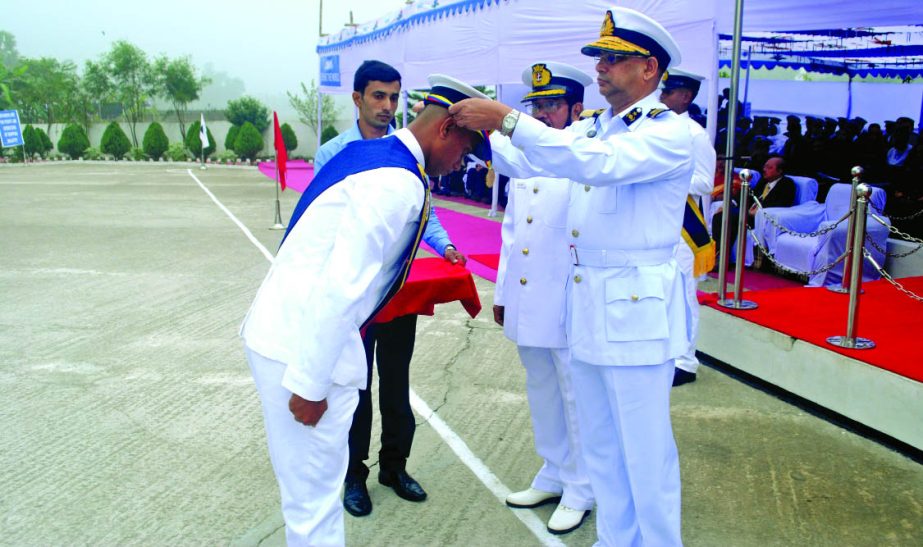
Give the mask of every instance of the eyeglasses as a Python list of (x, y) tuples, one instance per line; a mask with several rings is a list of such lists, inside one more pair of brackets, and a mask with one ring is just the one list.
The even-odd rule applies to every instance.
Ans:
[(646, 58), (645, 56), (637, 55), (623, 55), (611, 53), (602, 53), (594, 56), (596, 63), (601, 63), (605, 65), (610, 66), (617, 64), (627, 59), (634, 58)]
[(567, 104), (562, 100), (544, 100), (540, 101), (536, 101), (531, 104), (531, 113), (552, 113), (558, 110), (562, 105)]

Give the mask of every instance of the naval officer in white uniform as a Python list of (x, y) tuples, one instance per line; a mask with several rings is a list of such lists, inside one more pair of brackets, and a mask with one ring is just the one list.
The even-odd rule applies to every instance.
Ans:
[[(689, 116), (688, 109), (697, 95), (704, 77), (672, 67), (663, 83), (660, 100), (687, 123), (693, 138), (693, 150), (694, 170), (689, 189), (689, 193), (698, 204), (700, 212), (707, 211), (711, 201), (711, 194), (714, 189), (714, 182), (716, 166), (716, 153), (710, 138), (704, 128)], [(675, 257), (684, 275), (686, 297), (690, 307), (690, 329), (692, 333), (689, 349), (677, 359), (673, 385), (676, 386), (695, 381), (699, 362), (695, 354), (699, 317), (699, 306), (697, 294), (697, 278), (694, 271), (694, 257), (693, 250), (686, 241), (680, 240), (677, 246)]]
[(686, 123), (660, 103), (658, 87), (666, 67), (681, 60), (678, 46), (667, 30), (644, 14), (625, 8), (614, 8), (606, 14), (599, 39), (584, 47), (581, 52), (595, 57), (598, 86), (610, 107), (595, 119), (572, 125), (573, 130), (555, 130), (506, 106), (486, 101), (464, 101), (449, 110), (462, 126), (472, 129), (499, 129), (514, 145), (494, 152), (496, 170), (518, 176), (566, 177), (572, 180), (567, 226), (572, 263), (567, 292), (566, 326), (583, 453), (597, 505), (597, 532), (600, 546), (681, 545), (679, 461), (670, 419), (670, 392), (675, 360), (689, 348), (688, 311), (682, 276), (672, 254), (680, 236), (685, 202), (692, 174), (692, 138)]
[[(343, 506), (339, 498), (349, 459), (347, 440), (360, 389), (366, 387), (366, 360), (360, 330), (401, 286), (420, 240), (430, 206), (427, 173), (438, 175), (454, 171), (472, 150), (485, 161), (490, 160), (485, 134), (461, 129), (447, 113), (448, 104), (429, 104), (408, 128), (397, 131), (391, 137), (351, 142), (325, 166), (299, 201), (282, 244), (241, 328), (247, 357), (261, 399), (271, 462), (279, 484), (288, 545), (344, 545)], [(453, 102), (467, 97), (487, 97), (466, 84), (445, 76), (431, 75), (432, 92)]]
[[(584, 467), (578, 435), (577, 418), (564, 325), (565, 291), (570, 265), (566, 231), (566, 220), (569, 191), (569, 182), (541, 177), (523, 179), (512, 178), (502, 226), (502, 244), (493, 307), (495, 321), (504, 327), (504, 335), (517, 344), (519, 356), (526, 371), (526, 388), (532, 420), (536, 452), (543, 458), (543, 464), (528, 489), (510, 494), (505, 502), (511, 507), (528, 508), (560, 502), (546, 525), (551, 534), (565, 534), (579, 527), (593, 507), (592, 491)], [(593, 79), (575, 67), (560, 63), (541, 61), (524, 70), (522, 81), (532, 89), (521, 101), (530, 104), (533, 117), (554, 129), (563, 129), (577, 120), (583, 109), (584, 89)]]

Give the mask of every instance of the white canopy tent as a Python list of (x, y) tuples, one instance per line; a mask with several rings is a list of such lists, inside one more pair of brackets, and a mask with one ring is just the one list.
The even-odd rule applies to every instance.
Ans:
[[(418, 0), (399, 11), (324, 38), (316, 50), (321, 58), (321, 93), (350, 93), (353, 73), (364, 59), (379, 59), (396, 67), (401, 72), (405, 89), (427, 88), (426, 75), (437, 72), (447, 73), (473, 84), (498, 85), (498, 99), (514, 105), (525, 92), (519, 76), (524, 68), (543, 58), (571, 64), (593, 74), (593, 60), (580, 54), (580, 47), (595, 38), (605, 10), (614, 5), (633, 8), (652, 16), (672, 32), (683, 52), (682, 69), (707, 76), (709, 127), (713, 129), (717, 93), (718, 33), (732, 33), (735, 3), (728, 0), (640, 0), (563, 2), (555, 0)], [(923, 7), (920, 0), (877, 0), (872, 11), (867, 0), (744, 0), (743, 31), (799, 30), (918, 24), (923, 24)], [(587, 92), (587, 107), (605, 106), (593, 88)]]

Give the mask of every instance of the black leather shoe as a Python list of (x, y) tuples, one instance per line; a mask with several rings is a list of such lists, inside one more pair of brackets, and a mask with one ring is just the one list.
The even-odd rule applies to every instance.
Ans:
[(673, 387), (679, 386), (688, 383), (694, 382), (696, 379), (696, 373), (692, 373), (684, 370), (677, 367), (675, 368), (674, 377), (672, 384)]
[(371, 513), (372, 509), (372, 503), (364, 480), (356, 480), (347, 478), (344, 484), (345, 486), (344, 490), (343, 503), (345, 510), (350, 514), (357, 517), (365, 516)]
[(387, 471), (379, 471), (378, 480), (380, 484), (391, 487), (399, 497), (412, 502), (420, 502), (426, 499), (427, 495), (418, 482), (408, 475), (406, 471), (402, 470), (393, 472)]

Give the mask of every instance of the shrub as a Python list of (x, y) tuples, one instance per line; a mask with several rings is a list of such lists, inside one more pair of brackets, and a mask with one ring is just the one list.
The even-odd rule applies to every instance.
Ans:
[(95, 147), (88, 147), (83, 153), (84, 159), (89, 160), (97, 160), (102, 159), (103, 155), (99, 149)]
[(225, 113), (227, 120), (236, 126), (241, 127), (247, 122), (252, 123), (261, 135), (270, 125), (269, 109), (253, 97), (244, 96), (239, 99), (228, 101)]
[(185, 161), (192, 158), (192, 154), (186, 148), (182, 142), (175, 142), (170, 144), (166, 153), (167, 158), (173, 161)]
[(131, 149), (131, 143), (124, 131), (117, 122), (111, 122), (107, 127), (102, 136), (100, 148), (103, 153), (112, 155), (116, 159), (122, 159)]
[(298, 145), (298, 141), (295, 133), (291, 126), (287, 123), (283, 123), (280, 129), (283, 139), (285, 145), (285, 149), (289, 152), (295, 149)]
[[(187, 131), (185, 142), (185, 146), (192, 154), (197, 159), (202, 157), (202, 145), (199, 134), (201, 125), (199, 121), (194, 121)], [(205, 157), (211, 156), (216, 149), (216, 142), (210, 130), (206, 127), (206, 133), (208, 137), (209, 144), (204, 153)]]
[(229, 161), (235, 161), (238, 157), (236, 152), (230, 149), (219, 152), (216, 156), (216, 158), (220, 163), (225, 163)]
[(169, 146), (169, 141), (161, 124), (157, 122), (153, 122), (147, 129), (142, 140), (143, 150), (148, 156), (156, 160), (163, 156)]
[(225, 138), (224, 147), (226, 151), (233, 151), (235, 141), (241, 127), (235, 125), (231, 125)]
[(131, 148), (125, 156), (126, 158), (135, 161), (144, 161), (149, 157), (142, 148)]
[(321, 144), (323, 144), (335, 137), (339, 134), (335, 127), (331, 126), (327, 126), (322, 132), (321, 137)]
[(83, 126), (76, 124), (69, 124), (64, 130), (58, 142), (57, 148), (61, 153), (69, 155), (72, 159), (76, 159), (82, 156), (85, 150), (90, 147), (90, 143)]
[(42, 153), (43, 156), (47, 156), (50, 151), (54, 149), (53, 144), (50, 138), (46, 132), (40, 128), (35, 128), (35, 132), (41, 139), (43, 152)]
[(42, 145), (40, 137), (36, 133), (34, 128), (30, 125), (26, 125), (22, 131), (22, 136), (25, 155), (30, 158), (35, 154), (39, 154), (42, 150)]
[(248, 121), (241, 128), (235, 142), (234, 151), (238, 153), (241, 158), (254, 159), (257, 154), (263, 149), (264, 145), (263, 139), (257, 128)]

